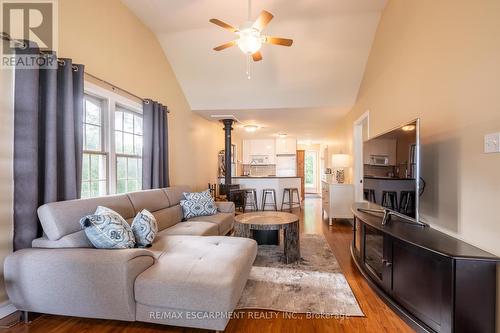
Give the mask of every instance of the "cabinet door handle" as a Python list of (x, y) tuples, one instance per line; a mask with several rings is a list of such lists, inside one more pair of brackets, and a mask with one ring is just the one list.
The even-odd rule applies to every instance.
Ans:
[(383, 266), (384, 264), (387, 268), (388, 267), (392, 266), (392, 263), (389, 261), (384, 259), (382, 260)]

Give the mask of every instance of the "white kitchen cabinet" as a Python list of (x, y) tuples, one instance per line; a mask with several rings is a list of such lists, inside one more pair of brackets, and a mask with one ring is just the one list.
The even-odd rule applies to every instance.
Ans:
[(267, 164), (275, 164), (275, 144), (274, 140), (270, 139), (255, 139), (253, 140), (243, 140), (243, 164), (250, 164), (254, 157), (264, 157)]
[(294, 155), (296, 154), (297, 146), (297, 140), (294, 138), (279, 138), (277, 139), (276, 140), (276, 154), (279, 155)]
[(334, 219), (353, 219), (353, 214), (350, 208), (354, 202), (354, 184), (344, 184), (330, 183), (322, 180), (322, 210), (323, 216), (325, 213), (331, 226)]

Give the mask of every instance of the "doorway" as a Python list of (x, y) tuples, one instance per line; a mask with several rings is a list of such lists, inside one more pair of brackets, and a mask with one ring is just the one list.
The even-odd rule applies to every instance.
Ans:
[(363, 145), (364, 141), (368, 140), (369, 136), (369, 111), (367, 111), (359, 118), (354, 122), (353, 127), (353, 143), (354, 175), (353, 179), (354, 179), (355, 202), (364, 202), (363, 189)]
[(315, 193), (315, 194), (319, 193), (319, 152), (315, 150), (306, 150), (305, 155), (305, 192), (308, 193)]

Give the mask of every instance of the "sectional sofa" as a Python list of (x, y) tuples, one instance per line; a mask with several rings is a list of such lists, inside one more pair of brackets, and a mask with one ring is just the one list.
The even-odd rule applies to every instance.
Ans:
[[(40, 207), (38, 212), (44, 235), (33, 241), (33, 248), (17, 251), (7, 257), (4, 264), (4, 275), (7, 293), (11, 301), (18, 309), (23, 311), (82, 317), (144, 322), (218, 330), (223, 330), (230, 318), (229, 314), (235, 307), (245, 285), (257, 251), (256, 242), (250, 239), (223, 236), (231, 230), (234, 219), (234, 205), (230, 202), (217, 203), (218, 213), (212, 216), (198, 217), (184, 222), (180, 201), (184, 192), (191, 190), (184, 185), (162, 189), (150, 190), (105, 197), (49, 203)], [(129, 223), (140, 210), (146, 209), (153, 213), (158, 223), (159, 232), (152, 247), (144, 249), (94, 249), (79, 226), (79, 218), (94, 212), (99, 205), (109, 207), (122, 215)]]

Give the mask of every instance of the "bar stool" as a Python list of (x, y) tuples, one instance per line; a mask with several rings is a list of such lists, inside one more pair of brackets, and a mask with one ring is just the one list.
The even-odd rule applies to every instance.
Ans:
[(374, 189), (364, 189), (363, 191), (364, 195), (364, 199), (371, 202), (376, 203), (375, 193)]
[(254, 188), (246, 188), (245, 190), (244, 188), (245, 194), (245, 211), (247, 207), (251, 207), (249, 208), (254, 211), (258, 211), (259, 210), (258, 205), (256, 189)]
[(409, 191), (405, 190), (400, 192), (399, 211), (400, 212), (406, 215), (413, 216), (414, 216), (415, 208), (415, 191)]
[[(283, 193), (281, 209), (283, 212), (284, 206), (285, 205), (289, 206), (289, 211), (292, 211), (292, 209), (294, 205), (298, 205), (300, 211), (301, 208), (300, 197), (299, 193), (298, 188), (284, 188)], [(297, 195), (297, 200), (299, 201), (293, 201), (293, 194), (296, 193)], [(285, 194), (288, 194), (288, 201), (285, 201)]]
[(397, 192), (395, 191), (382, 191), (382, 199), (381, 206), (392, 209), (393, 210), (398, 211), (397, 198)]
[[(274, 209), (274, 211), (277, 211), (277, 209), (276, 192), (275, 189), (263, 189), (262, 194), (262, 198), (261, 207), (262, 211), (265, 211), (266, 206), (272, 206)], [(272, 202), (270, 203), (267, 202), (267, 196), (270, 195), (272, 199)]]

